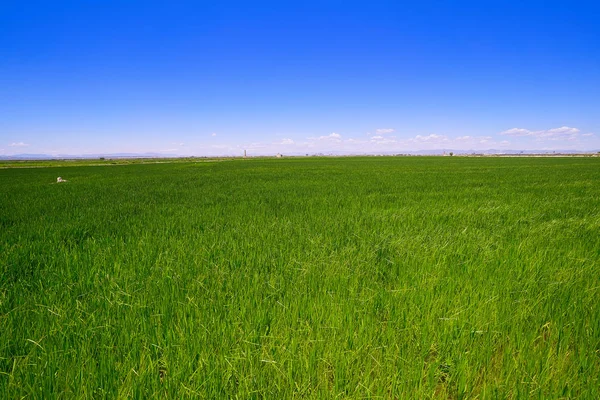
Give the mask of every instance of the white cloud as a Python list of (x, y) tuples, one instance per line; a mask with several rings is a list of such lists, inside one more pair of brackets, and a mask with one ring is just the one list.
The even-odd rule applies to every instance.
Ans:
[(211, 132), (211, 136), (213, 137), (216, 137), (217, 135), (217, 134), (213, 132), (212, 134)]
[(565, 126), (557, 128), (554, 128), (546, 130), (533, 131), (523, 128), (514, 128), (501, 132), (502, 136), (503, 135), (518, 137), (530, 137), (535, 138), (539, 140), (572, 140), (576, 139), (579, 134), (580, 130), (576, 128)]
[(501, 132), (502, 135), (517, 136), (526, 136), (531, 134), (532, 132), (529, 130), (521, 128), (513, 128), (508, 130)]
[(380, 135), (392, 133), (396, 130), (392, 128), (380, 128), (376, 130), (376, 134)]
[(14, 142), (9, 145), (11, 147), (25, 147), (30, 145), (23, 142)]
[[(244, 154), (239, 149), (247, 149), (250, 155), (273, 155), (279, 152), (290, 155), (323, 153), (328, 154), (376, 154), (401, 153), (419, 151), (427, 152), (441, 150), (459, 152), (485, 152), (492, 149), (509, 149), (518, 150), (529, 147), (533, 142), (537, 140), (537, 149), (544, 147), (550, 148), (575, 149), (581, 144), (577, 141), (551, 141), (556, 137), (576, 137), (584, 140), (583, 134), (577, 128), (561, 127), (540, 132), (519, 128), (510, 129), (507, 134), (486, 136), (468, 132), (463, 132), (456, 136), (444, 134), (447, 132), (414, 134), (410, 136), (400, 133), (376, 134), (374, 129), (369, 136), (363, 135), (351, 137), (334, 132), (321, 136), (316, 135), (304, 139), (285, 137), (292, 134), (281, 134), (271, 140), (259, 143), (245, 143), (236, 150), (232, 144), (228, 146), (214, 146), (211, 151), (207, 145), (205, 152), (209, 151), (215, 154)], [(584, 142), (592, 142), (597, 138), (587, 138)], [(531, 144), (524, 144), (522, 139), (531, 140)], [(516, 135), (525, 136), (512, 138)], [(188, 149), (189, 144), (184, 148)]]
[(592, 133), (585, 133), (587, 134), (583, 134), (580, 136), (587, 137), (591, 137), (595, 135)]
[(323, 140), (336, 142), (340, 142), (342, 137), (340, 134), (334, 132), (329, 135), (319, 137), (318, 140)]
[(576, 128), (574, 128), (563, 126), (563, 127), (551, 129), (545, 132), (547, 135), (566, 134), (576, 134), (580, 132), (580, 130)]

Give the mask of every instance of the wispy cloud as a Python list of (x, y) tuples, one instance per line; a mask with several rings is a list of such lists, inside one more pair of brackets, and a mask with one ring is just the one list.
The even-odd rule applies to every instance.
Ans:
[(535, 131), (523, 128), (514, 128), (501, 132), (502, 135), (517, 137), (531, 137), (540, 140), (575, 140), (579, 135), (580, 130), (576, 128), (565, 126), (562, 127)]
[(393, 137), (373, 136), (371, 139), (371, 143), (378, 145), (390, 145), (398, 143), (398, 141)]
[(359, 144), (366, 143), (366, 141), (361, 139), (350, 138), (345, 141), (348, 143), (355, 144)]
[(409, 139), (409, 141), (416, 142), (437, 142), (435, 143), (447, 142), (448, 140), (447, 136), (443, 135), (432, 134), (428, 135), (418, 135), (411, 139)]
[[(592, 133), (582, 133), (576, 128), (566, 126), (542, 131), (534, 131), (522, 128), (514, 128), (499, 134), (486, 136), (470, 132), (465, 132), (454, 135), (444, 132), (436, 133), (432, 132), (407, 134), (406, 132), (389, 131), (376, 135), (374, 130), (367, 136), (363, 134), (352, 135), (333, 132), (326, 134), (318, 134), (308, 137), (303, 137), (298, 134), (281, 134), (260, 142), (232, 143), (221, 143), (220, 137), (212, 146), (199, 147), (189, 143), (179, 148), (178, 153), (186, 148), (186, 153), (193, 154), (197, 151), (214, 154), (243, 154), (243, 150), (248, 150), (248, 154), (254, 155), (295, 154), (315, 154), (320, 153), (343, 154), (382, 154), (426, 151), (484, 152), (491, 150), (511, 150), (530, 149), (531, 143), (524, 143), (523, 139), (536, 142), (532, 149), (548, 150), (559, 149), (576, 149), (583, 142), (592, 142), (597, 140)], [(558, 141), (553, 138), (568, 138), (575, 136), (580, 140)], [(179, 143), (174, 143), (173, 148), (178, 147)]]
[(211, 133), (212, 138), (213, 137), (216, 137), (217, 135), (217, 133), (213, 133), (215, 132)]
[(268, 147), (268, 145), (264, 143), (256, 142), (252, 142), (254, 143), (250, 143), (246, 148), (251, 149), (263, 149)]
[(382, 135), (391, 133), (395, 132), (395, 129), (391, 128), (380, 128), (375, 130), (377, 135)]
[(9, 145), (11, 147), (25, 147), (29, 146), (29, 144), (22, 142), (14, 142)]

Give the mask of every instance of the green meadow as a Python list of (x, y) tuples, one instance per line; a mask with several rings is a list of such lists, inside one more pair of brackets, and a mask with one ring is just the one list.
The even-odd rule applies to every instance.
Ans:
[[(36, 163), (37, 168), (0, 168), (0, 399), (91, 398), (202, 398), (277, 399), (281, 398), (486, 399), (600, 398), (600, 158), (351, 157), (260, 159), (96, 166)], [(69, 182), (56, 184), (58, 175)]]

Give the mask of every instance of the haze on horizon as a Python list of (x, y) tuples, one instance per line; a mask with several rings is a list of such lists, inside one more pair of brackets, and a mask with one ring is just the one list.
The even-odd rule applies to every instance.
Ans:
[(127, 3), (108, 1), (94, 4), (5, 1), (0, 6), (0, 155), (41, 154), (159, 153), (166, 155), (188, 155), (253, 154), (338, 152), (374, 153), (445, 149), (464, 150), (600, 150), (600, 43), (599, 4), (538, 1), (485, 4), (479, 1), (410, 3), (393, 1), (352, 2), (326, 1), (293, 3), (269, 1), (185, 2), (132, 1)]

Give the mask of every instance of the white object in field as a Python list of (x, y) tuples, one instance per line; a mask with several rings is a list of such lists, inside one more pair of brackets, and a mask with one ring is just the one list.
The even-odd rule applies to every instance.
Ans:
[(57, 178), (57, 183), (66, 182), (68, 181), (60, 177)]
[(282, 154), (278, 153), (277, 152), (276, 158), (282, 158)]

